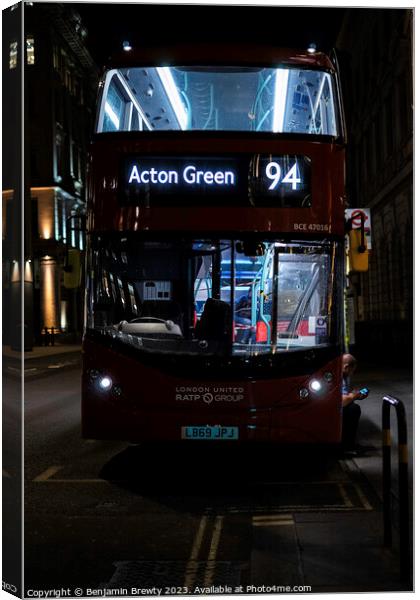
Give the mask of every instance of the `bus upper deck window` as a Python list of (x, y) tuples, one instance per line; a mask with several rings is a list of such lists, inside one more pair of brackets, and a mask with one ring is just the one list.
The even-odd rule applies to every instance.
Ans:
[(233, 131), (321, 135), (335, 136), (339, 135), (335, 81), (331, 74), (325, 71), (279, 65), (275, 68), (253, 67), (221, 67), (203, 66), (187, 67), (183, 66), (114, 69), (107, 74), (104, 85), (104, 92), (98, 124), (98, 132), (119, 131), (178, 131), (183, 130), (206, 131)]
[(122, 129), (125, 104), (122, 95), (118, 90), (115, 84), (111, 83), (108, 89), (108, 93), (105, 100), (104, 109), (103, 131), (117, 131)]

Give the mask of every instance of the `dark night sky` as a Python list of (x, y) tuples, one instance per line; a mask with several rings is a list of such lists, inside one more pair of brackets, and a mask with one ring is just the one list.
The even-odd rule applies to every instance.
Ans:
[(308, 43), (315, 42), (320, 50), (329, 51), (334, 45), (345, 11), (340, 8), (292, 8), (265, 6), (228, 6), (204, 5), (200, 6), (128, 4), (94, 4), (83, 2), (72, 4), (80, 14), (88, 32), (87, 45), (94, 59), (100, 66), (106, 62), (108, 56), (121, 49), (122, 41), (129, 40), (132, 44), (163, 45), (173, 42), (204, 41), (240, 41), (248, 43), (267, 43), (285, 47), (306, 47)]

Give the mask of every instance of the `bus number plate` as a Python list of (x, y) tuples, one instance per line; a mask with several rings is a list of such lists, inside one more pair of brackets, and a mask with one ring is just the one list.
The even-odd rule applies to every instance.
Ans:
[(207, 426), (186, 426), (182, 428), (182, 439), (218, 440), (216, 439), (225, 440), (237, 440), (239, 437), (239, 427)]

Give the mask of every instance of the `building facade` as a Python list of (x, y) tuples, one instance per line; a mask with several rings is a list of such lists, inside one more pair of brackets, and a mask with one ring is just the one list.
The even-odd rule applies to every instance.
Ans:
[[(27, 310), (25, 317), (26, 345), (46, 343), (46, 334), (76, 339), (81, 334), (82, 288), (67, 289), (63, 282), (70, 251), (78, 251), (82, 264), (85, 245), (84, 223), (85, 205), (85, 173), (89, 140), (93, 129), (93, 119), (98, 80), (98, 71), (85, 45), (86, 32), (78, 14), (64, 5), (53, 3), (36, 4), (26, 3), (24, 11), (25, 28), (22, 54), (21, 39), (12, 32), (3, 38), (3, 116), (16, 109), (8, 105), (7, 84), (13, 85), (15, 77), (20, 77), (19, 60), (24, 61), (24, 145), (22, 158), (24, 164), (25, 254), (24, 275)], [(9, 238), (13, 233), (13, 199), (16, 192), (12, 183), (8, 186), (8, 175), (13, 169), (5, 156), (3, 164), (3, 301), (7, 305), (13, 302), (12, 280), (18, 278), (16, 257), (11, 255)], [(15, 335), (16, 324), (5, 322), (4, 339), (5, 344)]]
[(350, 207), (370, 207), (372, 227), (372, 248), (368, 273), (350, 275), (349, 302), (353, 304), (355, 324), (355, 351), (361, 356), (407, 364), (411, 361), (413, 342), (413, 62), (413, 11), (404, 9), (348, 9), (337, 43), (342, 58), (343, 68), (342, 78), (348, 129), (347, 201)]

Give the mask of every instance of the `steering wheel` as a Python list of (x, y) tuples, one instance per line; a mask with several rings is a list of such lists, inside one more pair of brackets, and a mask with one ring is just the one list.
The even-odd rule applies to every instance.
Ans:
[(142, 322), (148, 323), (146, 322), (159, 323), (163, 323), (168, 331), (173, 331), (176, 327), (176, 325), (172, 320), (168, 319), (164, 319), (148, 316), (144, 316), (142, 317), (138, 317), (130, 321), (130, 324)]
[(142, 317), (138, 317), (133, 319), (128, 322), (130, 323), (134, 323), (144, 321), (153, 321), (158, 322), (165, 323), (169, 320), (165, 319), (162, 319), (154, 317), (148, 316), (144, 316)]

